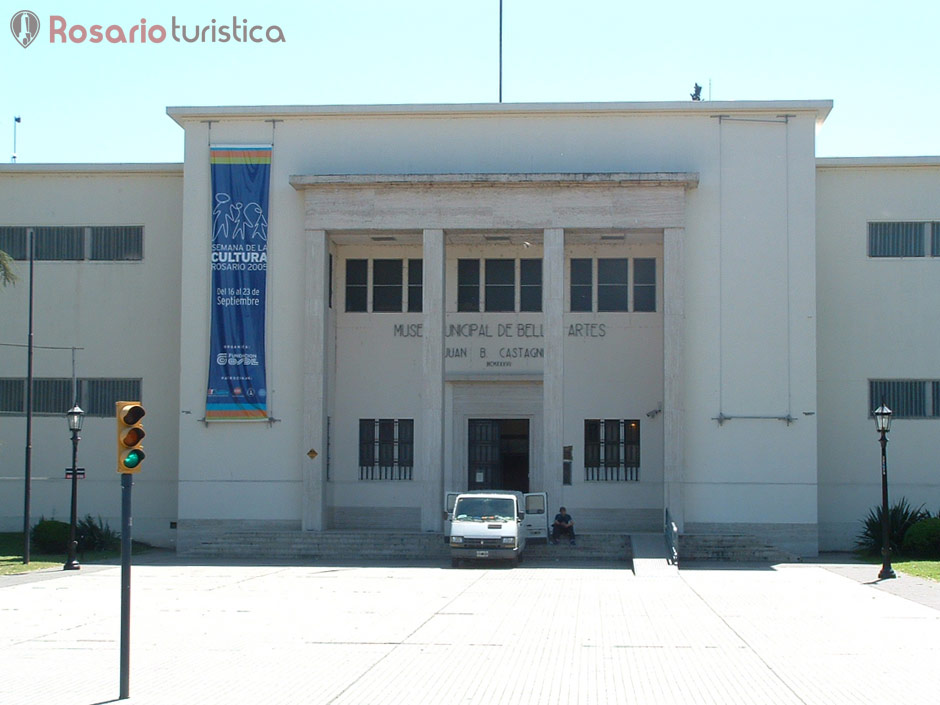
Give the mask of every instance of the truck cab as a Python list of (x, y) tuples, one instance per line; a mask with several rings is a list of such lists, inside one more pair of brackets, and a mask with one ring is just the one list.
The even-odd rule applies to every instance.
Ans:
[(457, 494), (450, 493), (446, 499), (448, 512), (448, 526), (446, 532), (449, 539), (452, 567), (458, 567), (462, 559), (485, 560), (507, 560), (514, 566), (519, 565), (527, 540), (547, 538), (546, 493), (534, 493), (524, 494), (520, 492), (499, 490), (475, 490)]

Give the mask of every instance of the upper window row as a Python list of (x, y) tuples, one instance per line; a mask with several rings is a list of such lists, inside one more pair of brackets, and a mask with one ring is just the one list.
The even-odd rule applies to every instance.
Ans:
[[(114, 405), (116, 401), (126, 399), (141, 399), (141, 379), (77, 379), (73, 397), (73, 383), (71, 378), (39, 378), (33, 380), (32, 404), (34, 413), (41, 414), (63, 415), (77, 402), (87, 416), (109, 417), (114, 415)], [(0, 378), (0, 414), (26, 415), (26, 402), (27, 380), (23, 378)]]
[[(38, 261), (118, 261), (141, 260), (143, 253), (143, 226), (37, 226), (33, 229), (33, 258)], [(0, 226), (0, 249), (16, 260), (29, 260), (28, 226)]]
[[(570, 312), (656, 312), (656, 260), (652, 258), (575, 258), (570, 260)], [(542, 312), (542, 259), (457, 259), (457, 311), (462, 312)], [(346, 294), (345, 311), (350, 312), (422, 312), (422, 259), (347, 259), (346, 264)]]
[(926, 257), (940, 257), (940, 222), (868, 222), (868, 257), (886, 257), (890, 258), (911, 257)]

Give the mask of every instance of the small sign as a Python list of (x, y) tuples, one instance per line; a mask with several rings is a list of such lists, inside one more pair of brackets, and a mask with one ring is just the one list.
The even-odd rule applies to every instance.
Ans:
[[(76, 473), (77, 479), (85, 479), (85, 468), (76, 468)], [(65, 479), (72, 479), (72, 468), (66, 468), (65, 475)]]
[(317, 451), (313, 449), (310, 449), (306, 455), (312, 460), (316, 458), (318, 455)]

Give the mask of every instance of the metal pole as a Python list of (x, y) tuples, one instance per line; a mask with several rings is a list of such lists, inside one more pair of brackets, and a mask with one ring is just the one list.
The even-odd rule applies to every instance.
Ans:
[(131, 493), (133, 484), (133, 474), (123, 472), (121, 476), (122, 494), (121, 571), (121, 591), (120, 680), (120, 700), (129, 698), (130, 626), (131, 553), (132, 537)]
[(26, 405), (26, 437), (25, 460), (24, 513), (23, 527), (24, 539), (24, 549), (23, 564), (30, 564), (30, 526), (31, 482), (31, 449), (33, 400), (32, 396), (33, 386), (33, 325), (34, 231), (31, 227), (27, 229), (29, 256), (28, 320), (28, 359)]
[(500, 0), (499, 5), (499, 103), (503, 103), (502, 102), (503, 63), (503, 54), (502, 50), (503, 40), (503, 0)]
[(882, 430), (880, 440), (882, 452), (882, 545), (883, 564), (879, 574), (879, 579), (892, 579), (897, 577), (891, 565), (891, 554), (890, 539), (889, 516), (888, 488), (886, 454), (887, 438), (886, 432)]
[(76, 536), (77, 510), (77, 453), (80, 437), (77, 430), (72, 430), (72, 444), (73, 448), (72, 457), (71, 500), (70, 531), (69, 535), (68, 556), (65, 564), (62, 570), (76, 570), (80, 569), (80, 565), (76, 558), (77, 541)]

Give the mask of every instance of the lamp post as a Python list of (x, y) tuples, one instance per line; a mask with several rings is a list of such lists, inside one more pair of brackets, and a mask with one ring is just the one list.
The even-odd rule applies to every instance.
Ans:
[(887, 407), (882, 399), (882, 405), (873, 412), (877, 430), (880, 435), (881, 452), (882, 502), (882, 545), (883, 565), (878, 577), (883, 580), (897, 578), (891, 564), (891, 558), (887, 468), (886, 457), (887, 435), (890, 429), (892, 411)]
[(76, 550), (77, 546), (76, 533), (77, 511), (77, 481), (78, 477), (77, 460), (78, 445), (80, 440), (79, 432), (82, 430), (84, 412), (77, 404), (66, 413), (69, 428), (71, 432), (72, 448), (71, 489), (71, 509), (70, 528), (67, 560), (63, 568), (65, 570), (79, 570), (80, 566), (76, 558)]

